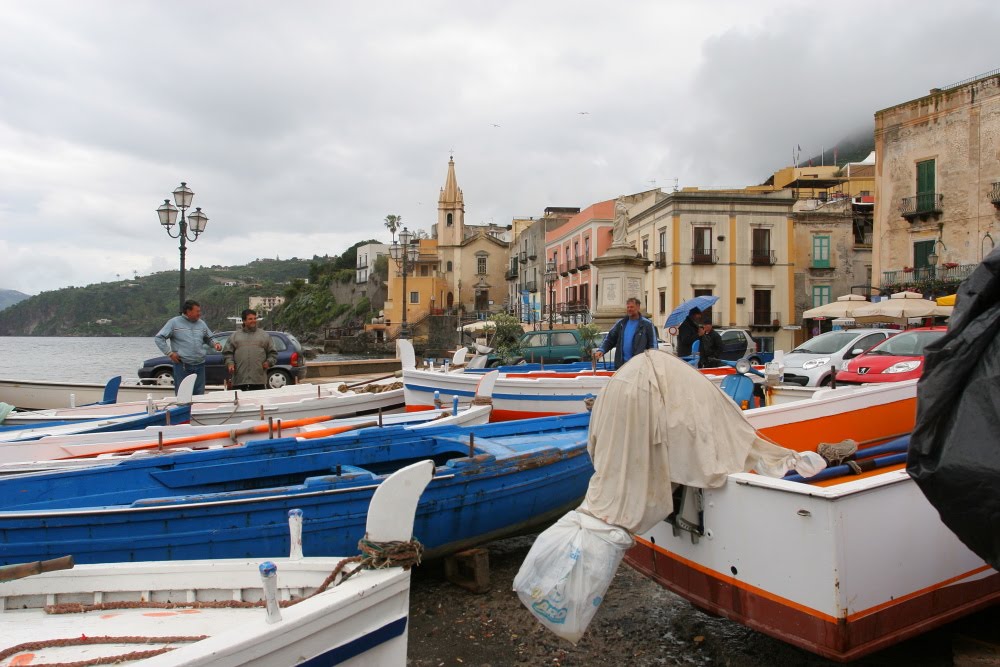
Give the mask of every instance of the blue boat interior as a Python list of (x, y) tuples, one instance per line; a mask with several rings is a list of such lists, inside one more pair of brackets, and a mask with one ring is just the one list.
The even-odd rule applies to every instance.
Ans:
[(149, 457), (145, 460), (127, 460), (108, 466), (0, 479), (0, 493), (5, 511), (60, 509), (92, 507), (167, 505), (251, 497), (343, 490), (377, 484), (387, 475), (416, 461), (431, 459), (436, 464), (436, 476), (498, 476), (585, 454), (589, 414), (458, 428), (453, 426), (433, 427), (419, 434), (399, 427), (369, 428), (321, 439), (300, 441), (290, 438), (254, 442), (238, 448)]

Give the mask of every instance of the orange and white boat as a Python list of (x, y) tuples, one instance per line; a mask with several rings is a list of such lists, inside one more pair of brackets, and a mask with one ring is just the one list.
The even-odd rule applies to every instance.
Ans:
[(853, 660), (1000, 601), (1000, 574), (958, 540), (904, 470), (905, 462), (866, 470), (864, 449), (911, 431), (916, 416), (916, 380), (880, 386), (866, 386), (817, 391), (813, 399), (761, 408), (743, 413), (761, 434), (786, 447), (800, 451), (814, 450), (820, 442), (834, 443), (850, 437), (859, 443), (860, 473), (811, 484), (744, 472), (730, 474), (721, 488), (684, 488), (684, 498), (677, 513), (684, 521), (661, 521), (639, 536), (625, 558), (635, 568), (698, 607), (836, 661)]

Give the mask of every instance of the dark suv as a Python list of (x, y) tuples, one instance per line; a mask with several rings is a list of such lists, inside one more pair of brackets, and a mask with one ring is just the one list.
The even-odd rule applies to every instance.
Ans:
[[(306, 378), (306, 363), (299, 341), (290, 333), (269, 331), (270, 336), (278, 353), (277, 365), (267, 370), (267, 388), (279, 388), (289, 384), (294, 384)], [(223, 353), (214, 351), (214, 343), (218, 342), (223, 348), (233, 331), (215, 333), (212, 338), (213, 344), (207, 351), (205, 362), (206, 385), (225, 385), (229, 377), (228, 371), (223, 361)], [(145, 360), (137, 375), (142, 380), (153, 380), (157, 384), (173, 385), (173, 371), (171, 359), (165, 355)]]

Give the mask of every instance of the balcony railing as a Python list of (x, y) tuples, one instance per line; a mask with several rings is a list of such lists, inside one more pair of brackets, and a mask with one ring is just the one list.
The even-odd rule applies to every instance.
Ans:
[(666, 252), (660, 252), (655, 254), (654, 258), (655, 264), (655, 268), (661, 268), (666, 267), (667, 263), (666, 258)]
[(567, 276), (570, 271), (569, 266), (567, 262), (562, 262), (564, 263), (559, 264), (559, 271), (560, 275)]
[(923, 267), (882, 272), (882, 289), (888, 291), (897, 291), (929, 281), (939, 281), (943, 283), (959, 283), (971, 274), (978, 264), (957, 264), (953, 266), (941, 264), (933, 267)]
[(568, 269), (570, 273), (576, 273), (578, 270), (578, 257), (572, 257), (567, 260)]
[(777, 262), (776, 251), (767, 249), (753, 249), (751, 252), (751, 265), (773, 265)]
[(776, 329), (781, 327), (781, 318), (780, 313), (754, 310), (750, 314), (750, 320), (749, 325), (751, 328), (770, 329)]
[(716, 264), (718, 260), (717, 250), (713, 249), (695, 249), (692, 253), (691, 264)]
[(523, 264), (527, 263), (528, 259), (526, 251), (521, 251), (519, 254), (519, 262)]
[(900, 215), (912, 223), (916, 218), (925, 219), (929, 217), (938, 217), (943, 211), (943, 195), (935, 193), (924, 193), (911, 197), (902, 198), (900, 205)]
[(517, 278), (519, 274), (518, 269), (516, 265), (512, 265), (510, 269), (505, 272), (505, 279), (509, 281)]
[(590, 264), (590, 259), (589, 252), (577, 257), (577, 262), (579, 270), (585, 270), (589, 268)]
[(1000, 182), (993, 182), (990, 194), (990, 199), (995, 207), (1000, 208)]
[(537, 281), (526, 281), (524, 285), (524, 289), (531, 293), (537, 293), (538, 289), (537, 285)]

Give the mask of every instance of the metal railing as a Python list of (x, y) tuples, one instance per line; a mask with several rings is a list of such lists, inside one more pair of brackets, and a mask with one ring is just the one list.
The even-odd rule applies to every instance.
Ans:
[(524, 289), (531, 293), (536, 293), (538, 290), (537, 281), (526, 281), (524, 284)]
[(583, 270), (589, 268), (590, 264), (590, 258), (589, 252), (584, 254), (577, 257), (577, 265), (579, 269)]
[(570, 270), (568, 262), (564, 262), (559, 265), (559, 270), (560, 275), (566, 276), (569, 274)]
[(692, 255), (691, 264), (714, 264), (718, 263), (718, 257), (717, 250), (713, 249), (696, 249), (692, 251)]
[(773, 265), (777, 262), (776, 251), (768, 249), (752, 249), (751, 254), (751, 265)]
[(753, 310), (749, 313), (750, 317), (749, 326), (756, 328), (781, 327), (781, 320), (780, 313), (776, 312), (762, 311)]
[(505, 272), (505, 280), (513, 280), (517, 278), (519, 274), (519, 272), (516, 265), (512, 265), (512, 267)]
[(902, 216), (908, 218), (912, 218), (917, 216), (941, 213), (943, 210), (943, 195), (936, 193), (923, 193), (912, 197), (902, 198), (899, 209)]
[(659, 252), (654, 255), (655, 268), (661, 268), (666, 267), (666, 252)]
[(960, 282), (969, 276), (979, 264), (956, 264), (946, 263), (937, 266), (887, 271), (882, 272), (882, 288), (898, 287), (902, 288), (929, 280), (937, 280), (945, 282)]
[(990, 194), (990, 200), (995, 206), (1000, 207), (1000, 182), (993, 182)]

